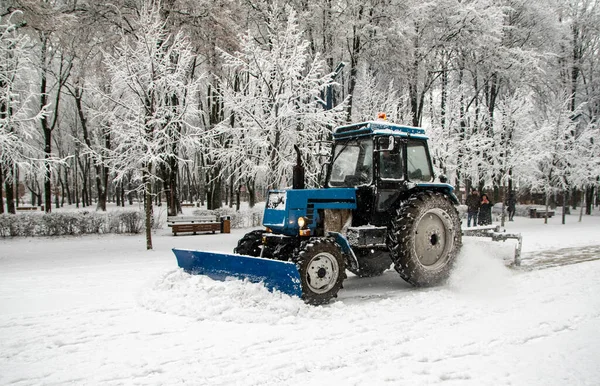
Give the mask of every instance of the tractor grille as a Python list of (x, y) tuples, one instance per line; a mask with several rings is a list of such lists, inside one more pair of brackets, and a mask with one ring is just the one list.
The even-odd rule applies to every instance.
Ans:
[(329, 232), (333, 232), (344, 233), (343, 230), (351, 225), (352, 211), (348, 209), (325, 209), (325, 221), (324, 223), (325, 233)]

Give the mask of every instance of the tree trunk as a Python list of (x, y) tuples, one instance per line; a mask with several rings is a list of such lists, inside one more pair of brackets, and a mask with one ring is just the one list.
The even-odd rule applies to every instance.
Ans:
[(144, 171), (143, 175), (144, 193), (145, 224), (146, 246), (147, 250), (153, 249), (152, 242), (152, 212), (153, 208), (152, 195), (152, 185), (147, 171)]
[(592, 208), (594, 197), (594, 186), (588, 186), (585, 191), (585, 214), (587, 215), (591, 215), (592, 213)]
[(231, 176), (229, 182), (229, 208), (232, 208), (233, 206), (234, 192), (234, 185), (233, 176)]
[(4, 204), (3, 191), (4, 177), (3, 168), (0, 164), (0, 214), (4, 214)]
[(545, 208), (546, 214), (544, 218), (544, 224), (546, 224), (548, 223), (548, 219), (547, 214), (549, 210), (550, 198), (550, 197), (546, 189), (545, 198)]
[(358, 10), (357, 19), (353, 26), (352, 45), (352, 49), (350, 53), (350, 68), (349, 73), (348, 94), (349, 96), (347, 110), (347, 120), (349, 123), (352, 119), (352, 110), (354, 98), (354, 93), (357, 81), (358, 63), (361, 47), (361, 39), (359, 29), (356, 24), (359, 24), (362, 19), (364, 9), (363, 5), (360, 5)]
[(133, 205), (133, 193), (131, 183), (131, 174), (128, 178), (128, 191), (129, 191), (128, 195), (128, 199), (129, 205)]
[(45, 157), (44, 155), (45, 161), (44, 188), (44, 198), (45, 212), (50, 214), (51, 210), (51, 173), (50, 162), (49, 160), (51, 156), (51, 131), (44, 129), (44, 140), (45, 144), (44, 149)]
[(60, 207), (64, 207), (66, 191), (65, 188), (65, 183), (60, 172), (58, 172), (58, 177), (59, 175), (58, 181), (60, 185), (61, 190)]
[(71, 191), (69, 181), (69, 170), (67, 166), (64, 170), (65, 188), (65, 192), (67, 199), (67, 204), (70, 206), (72, 203)]
[(167, 200), (167, 210), (168, 216), (175, 216), (181, 212), (181, 208), (177, 192), (178, 187), (177, 180), (178, 172), (179, 174), (178, 160), (174, 156), (169, 158), (169, 164), (167, 172), (166, 189), (165, 193)]
[(16, 214), (15, 199), (14, 200), (15, 194), (14, 196), (15, 188), (12, 173), (6, 173), (5, 180), (5, 190), (6, 200), (7, 212), (12, 214)]
[(571, 193), (571, 208), (575, 210), (577, 207), (578, 202), (581, 201), (581, 194), (582, 194), (581, 190), (577, 189), (578, 188), (573, 188), (570, 193)]
[[(44, 143), (44, 156), (45, 160), (44, 165), (45, 169), (44, 180), (44, 199), (45, 211), (50, 214), (51, 210), (51, 171), (49, 161), (50, 156), (51, 158), (51, 130), (47, 115), (43, 115), (41, 121)], [(46, 51), (47, 53), (47, 41), (44, 37), (42, 40), (41, 53), (41, 61), (42, 65), (41, 72), (40, 95), (40, 110), (44, 109), (48, 103), (47, 84)]]
[(116, 205), (117, 207), (121, 207), (121, 197), (120, 190), (123, 183), (122, 182), (117, 183), (115, 187), (115, 197)]
[(211, 204), (211, 209), (218, 209), (222, 207), (222, 181), (221, 176), (217, 178), (213, 179), (211, 193), (212, 193), (210, 198)]
[(566, 221), (566, 214), (568, 205), (567, 196), (567, 191), (565, 188), (563, 191), (562, 210), (562, 224), (564, 225)]
[(92, 183), (92, 178), (90, 169), (88, 166), (88, 178), (89, 178), (87, 186), (88, 188), (89, 205), (92, 205), (94, 198), (93, 192), (92, 189), (93, 184)]
[(74, 170), (74, 176), (73, 174), (74, 180), (74, 191), (76, 208), (79, 208), (80, 202), (79, 194), (78, 177), (78, 171), (77, 171), (79, 163), (78, 160), (78, 153), (77, 150), (75, 155)]
[(249, 179), (251, 180), (247, 182), (246, 186), (248, 194), (249, 204), (250, 209), (255, 207), (256, 201), (255, 180), (253, 179)]

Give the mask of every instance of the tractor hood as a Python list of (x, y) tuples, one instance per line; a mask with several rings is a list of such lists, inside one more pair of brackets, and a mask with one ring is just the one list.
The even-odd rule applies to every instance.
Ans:
[(356, 188), (329, 188), (327, 189), (305, 189), (275, 190), (269, 191), (263, 218), (263, 225), (273, 230), (275, 233), (293, 236), (299, 233), (298, 218), (303, 217), (307, 220), (307, 228), (314, 230), (319, 219), (318, 209), (348, 209), (352, 210), (356, 209)]

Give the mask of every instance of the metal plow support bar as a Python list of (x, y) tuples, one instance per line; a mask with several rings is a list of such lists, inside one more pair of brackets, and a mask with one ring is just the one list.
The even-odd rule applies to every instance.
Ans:
[(179, 266), (187, 273), (205, 275), (217, 280), (224, 281), (229, 277), (244, 279), (257, 283), (261, 283), (271, 291), (276, 290), (289, 295), (301, 297), (302, 293), (300, 276), (296, 264), (288, 262), (241, 255), (181, 249), (173, 249)]
[(520, 266), (521, 262), (522, 237), (520, 233), (511, 233), (501, 232), (501, 226), (482, 226), (484, 227), (471, 228), (467, 228), (462, 231), (463, 236), (484, 237), (490, 237), (494, 241), (505, 241), (508, 239), (513, 239), (517, 240), (517, 244), (515, 248), (514, 262), (512, 263), (516, 266)]

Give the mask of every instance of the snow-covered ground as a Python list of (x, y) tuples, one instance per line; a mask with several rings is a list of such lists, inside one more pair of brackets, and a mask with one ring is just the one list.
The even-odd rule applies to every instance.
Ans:
[(338, 299), (327, 306), (311, 307), (296, 298), (269, 293), (261, 285), (237, 281), (220, 282), (179, 272), (171, 247), (230, 252), (246, 230), (234, 230), (231, 234), (172, 236), (167, 228), (156, 232), (153, 251), (146, 251), (143, 236), (106, 235), (71, 238), (30, 238), (0, 239), (0, 385), (64, 384), (313, 385), (414, 385), (431, 384), (462, 385), (599, 385), (600, 377), (600, 216), (585, 216), (581, 224), (575, 214), (567, 217), (567, 225), (560, 225), (560, 216), (548, 220), (519, 217), (507, 225), (508, 232), (523, 232), (523, 268), (515, 269), (505, 266), (512, 258), (514, 242), (502, 243), (466, 238), (458, 264), (449, 284), (439, 288), (417, 289), (408, 286), (392, 269), (379, 278), (360, 279), (349, 274)]

